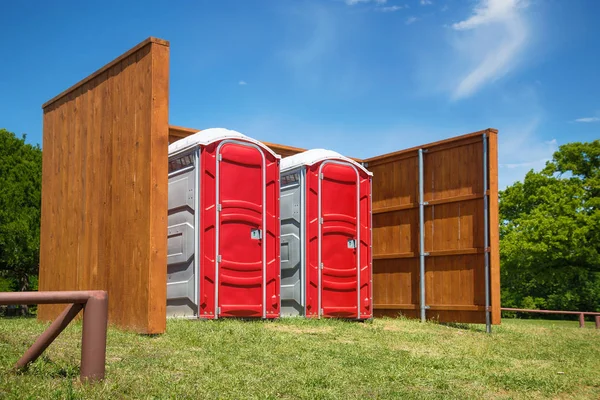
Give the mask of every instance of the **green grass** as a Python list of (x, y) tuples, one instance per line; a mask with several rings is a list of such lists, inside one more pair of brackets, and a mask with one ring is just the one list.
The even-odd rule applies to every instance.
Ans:
[(365, 323), (324, 320), (286, 319), (274, 322), (222, 320), (217, 322), (169, 321), (166, 335), (146, 336), (110, 329), (108, 339), (106, 381), (95, 385), (83, 385), (78, 382), (81, 324), (71, 325), (27, 372), (18, 373), (12, 370), (13, 365), (46, 326), (31, 319), (0, 319), (0, 398), (145, 398), (241, 398), (328, 399), (399, 398), (407, 399), (536, 398), (600, 398), (600, 331), (577, 328), (577, 322), (507, 320), (490, 335), (484, 333), (481, 326), (448, 326), (403, 319), (379, 319)]

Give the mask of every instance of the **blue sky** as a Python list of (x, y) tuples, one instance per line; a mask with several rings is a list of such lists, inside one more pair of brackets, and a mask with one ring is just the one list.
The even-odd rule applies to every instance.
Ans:
[(326, 147), (357, 158), (372, 156), (491, 127), (499, 129), (500, 184), (502, 188), (523, 177), (530, 168), (539, 169), (561, 143), (600, 139), (600, 0), (242, 0), (121, 2), (112, 0), (99, 3), (76, 1), (38, 2), (4, 1), (0, 7), (0, 24), (3, 28), (2, 58), (0, 62), (0, 127), (28, 135), (28, 142), (41, 143), (42, 123), (41, 104), (149, 36), (161, 37), (171, 42), (170, 123), (195, 128), (224, 127), (238, 130), (258, 139), (302, 147)]

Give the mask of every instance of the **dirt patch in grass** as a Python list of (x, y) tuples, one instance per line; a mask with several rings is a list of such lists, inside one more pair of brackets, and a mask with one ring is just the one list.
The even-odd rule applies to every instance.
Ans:
[(305, 327), (299, 326), (287, 325), (265, 324), (265, 328), (281, 332), (291, 333), (306, 334), (326, 334), (332, 332), (333, 328), (328, 326), (320, 327)]

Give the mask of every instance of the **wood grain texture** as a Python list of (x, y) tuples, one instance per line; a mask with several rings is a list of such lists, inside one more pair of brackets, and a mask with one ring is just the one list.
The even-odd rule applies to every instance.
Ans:
[[(495, 138), (497, 131), (491, 129), (364, 160), (373, 174), (373, 255), (374, 261), (373, 284), (373, 299), (376, 315), (404, 315), (418, 317), (419, 303), (419, 248), (418, 149), (425, 148), (424, 157), (425, 242), (426, 260), (426, 303), (430, 307), (427, 312), (428, 318), (446, 322), (485, 323), (485, 298), (484, 253), (491, 252), (491, 301), (494, 325), (500, 323), (499, 260), (493, 252), (498, 250), (497, 189), (497, 141), (490, 139), (488, 157), (490, 190), (485, 190), (483, 184), (483, 135)], [(490, 226), (496, 229), (490, 229), (490, 248), (484, 248), (484, 230), (483, 209), (484, 193), (496, 198), (495, 202), (490, 201)]]
[[(70, 290), (103, 289), (109, 291), (109, 318), (111, 323), (143, 333), (164, 333), (166, 320), (167, 160), (168, 144), (199, 131), (168, 124), (169, 43), (151, 37), (43, 105), (44, 136), (41, 244), (39, 290)], [(484, 252), (490, 253), (492, 323), (500, 324), (500, 267), (499, 263), (497, 130), (489, 129), (442, 141), (362, 160), (373, 173), (373, 299), (376, 315), (405, 315), (418, 318), (419, 298), (419, 273), (418, 148), (425, 149), (424, 159), (425, 233), (427, 301), (429, 318), (445, 321), (484, 323)], [(483, 239), (483, 199), (486, 192), (490, 197), (490, 246), (485, 250)], [(483, 187), (483, 135), (489, 138), (489, 191)], [(265, 144), (284, 157), (304, 151), (300, 148), (271, 143)], [(52, 319), (61, 311), (59, 306), (46, 305), (39, 308), (39, 319)]]
[[(39, 290), (107, 290), (109, 295), (109, 323), (142, 333), (164, 333), (166, 320), (166, 272), (168, 105), (169, 43), (158, 39), (150, 38), (56, 97), (44, 104), (42, 208)], [(40, 305), (38, 316), (43, 320), (53, 319), (61, 311), (59, 306)]]
[(490, 279), (491, 301), (491, 315), (493, 324), (501, 324), (501, 301), (500, 290), (501, 286), (500, 275), (500, 260), (499, 237), (499, 206), (498, 202), (499, 198), (498, 187), (498, 132), (495, 130), (488, 130), (488, 143), (489, 155), (488, 159), (489, 171), (489, 205), (490, 221), (489, 225), (490, 229)]

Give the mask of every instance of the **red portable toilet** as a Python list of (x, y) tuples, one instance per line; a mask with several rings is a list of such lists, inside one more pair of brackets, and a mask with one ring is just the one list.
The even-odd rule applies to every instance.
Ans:
[(333, 151), (321, 149), (315, 149), (284, 158), (281, 162), (281, 293), (282, 316), (303, 315), (309, 317), (336, 317), (358, 319), (367, 319), (373, 317), (372, 296), (372, 278), (371, 191), (372, 173), (356, 162)]
[(277, 318), (280, 313), (280, 298), (279, 260), (280, 244), (279, 203), (279, 171), (280, 157), (262, 143), (232, 130), (217, 128), (201, 131), (171, 144), (169, 148), (167, 315), (171, 317), (205, 318), (240, 317)]

